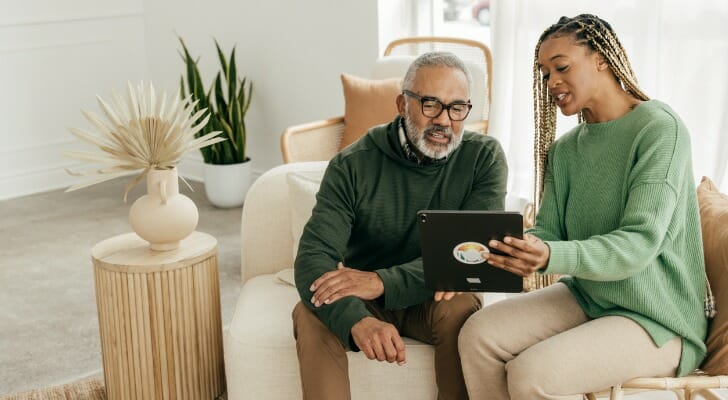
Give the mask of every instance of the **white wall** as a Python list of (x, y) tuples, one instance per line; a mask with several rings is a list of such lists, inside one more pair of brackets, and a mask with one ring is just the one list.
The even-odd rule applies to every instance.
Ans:
[[(254, 170), (259, 173), (281, 163), (279, 140), (281, 132), (288, 126), (343, 114), (343, 98), (339, 75), (343, 72), (367, 77), (378, 53), (377, 1), (296, 0), (263, 1), (241, 0), (65, 0), (3, 0), (0, 17), (0, 122), (0, 200), (68, 186), (79, 180), (63, 172), (65, 167), (78, 165), (75, 161), (63, 157), (63, 152), (83, 146), (67, 131), (67, 127), (92, 128), (81, 116), (80, 107), (98, 113), (95, 94), (108, 99), (112, 87), (122, 91), (127, 81), (152, 80), (159, 91), (176, 92), (183, 69), (176, 34), (182, 35), (193, 54), (201, 55), (201, 67), (208, 86), (217, 71), (218, 63), (213, 41), (215, 36), (227, 53), (237, 43), (238, 69), (255, 83), (253, 98), (246, 121), (249, 133), (249, 152)], [(186, 157), (180, 168), (183, 174), (194, 179), (201, 176), (200, 155), (196, 153)]]
[(125, 1), (117, 0), (26, 0), (22, 1), (3, 1), (0, 17), (0, 121), (0, 200), (7, 198), (68, 186), (77, 179), (66, 174), (62, 169), (76, 163), (63, 157), (63, 151), (78, 147), (78, 143), (65, 128), (73, 126), (85, 126), (79, 111), (80, 107), (95, 110), (95, 94), (107, 96), (111, 87), (122, 88), (126, 80), (141, 80), (146, 65), (143, 35), (142, 0)]
[[(341, 115), (344, 109), (340, 73), (367, 76), (378, 53), (377, 2), (367, 1), (306, 0), (253, 1), (207, 0), (144, 0), (147, 53), (151, 77), (161, 86), (176, 90), (184, 66), (177, 52), (180, 47), (175, 33), (182, 36), (192, 54), (200, 55), (201, 72), (208, 86), (219, 68), (212, 37), (216, 37), (226, 53), (236, 44), (239, 74), (244, 74), (254, 82), (253, 100), (246, 121), (248, 132), (249, 155), (254, 171), (259, 173), (281, 163), (279, 141), (281, 132), (288, 126)], [(180, 166), (186, 176), (199, 177), (199, 164), (200, 156), (196, 153)]]

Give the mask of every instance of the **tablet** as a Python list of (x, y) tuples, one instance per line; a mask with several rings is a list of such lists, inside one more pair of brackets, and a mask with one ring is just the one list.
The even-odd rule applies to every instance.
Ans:
[(504, 254), (498, 250), (488, 246), (489, 241), (493, 239), (502, 241), (505, 236), (523, 238), (523, 216), (516, 212), (489, 211), (438, 210), (422, 210), (417, 213), (425, 281), (425, 287), (438, 291), (485, 292), (507, 292), (514, 293), (522, 291), (523, 283), (522, 277), (499, 268), (489, 265), (482, 256), (487, 253)]

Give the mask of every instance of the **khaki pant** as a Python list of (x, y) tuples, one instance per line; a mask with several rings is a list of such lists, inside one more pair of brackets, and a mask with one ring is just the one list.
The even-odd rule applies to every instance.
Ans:
[(565, 284), (559, 283), (546, 288), (505, 300), (487, 307), (472, 316), (462, 328), (459, 343), (465, 381), (470, 399), (582, 399), (582, 394), (597, 391), (636, 377), (674, 376), (681, 354), (681, 338), (675, 338), (658, 349), (644, 328), (628, 318), (612, 316), (590, 320), (584, 313)]
[[(383, 310), (373, 302), (366, 302), (368, 310), (378, 319), (393, 324), (403, 336), (409, 337), (435, 346), (435, 365), (436, 381), (439, 392), (438, 399), (445, 400), (468, 399), (463, 379), (457, 343), (459, 331), (469, 316), (481, 308), (480, 298), (472, 294), (462, 294), (448, 301), (435, 302), (431, 301), (402, 310)], [(302, 385), (303, 399), (316, 400), (342, 400), (351, 398), (348, 371), (347, 350), (337, 337), (310, 310), (300, 302), (295, 306), (292, 317), (297, 348)]]

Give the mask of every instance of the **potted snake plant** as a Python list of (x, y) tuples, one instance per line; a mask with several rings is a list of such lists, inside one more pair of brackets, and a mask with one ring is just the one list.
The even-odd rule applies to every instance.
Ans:
[(224, 208), (241, 206), (251, 182), (252, 173), (250, 159), (247, 155), (247, 133), (244, 119), (250, 105), (253, 85), (247, 78), (238, 76), (235, 58), (235, 46), (231, 52), (228, 60), (215, 39), (215, 44), (221, 68), (209, 89), (205, 89), (196, 59), (191, 56), (181, 36), (179, 40), (182, 47), (181, 55), (185, 64), (186, 72), (180, 79), (180, 96), (185, 97), (191, 95), (193, 99), (199, 101), (196, 105), (197, 109), (208, 109), (210, 113), (210, 120), (203, 130), (197, 133), (200, 137), (212, 131), (222, 131), (221, 137), (228, 139), (200, 149), (204, 163), (204, 178), (206, 195), (213, 205)]

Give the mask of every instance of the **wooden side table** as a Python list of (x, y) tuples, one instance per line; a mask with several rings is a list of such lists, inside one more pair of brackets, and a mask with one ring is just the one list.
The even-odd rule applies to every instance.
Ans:
[(109, 399), (215, 399), (225, 391), (225, 385), (216, 239), (206, 233), (194, 232), (183, 240), (178, 249), (169, 251), (152, 251), (149, 244), (134, 233), (120, 235), (100, 242), (92, 250), (106, 392)]

